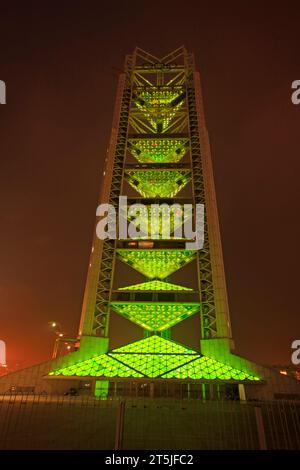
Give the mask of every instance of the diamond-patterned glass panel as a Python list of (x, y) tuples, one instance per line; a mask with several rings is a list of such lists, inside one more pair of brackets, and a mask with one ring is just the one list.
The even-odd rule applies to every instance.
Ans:
[(147, 277), (151, 279), (163, 279), (167, 277), (178, 270), (183, 266), (195, 259), (196, 255), (196, 252), (192, 250), (138, 250), (118, 249), (118, 257), (124, 262), (128, 264), (133, 268)]
[(180, 190), (184, 188), (189, 181), (191, 176), (189, 170), (152, 170), (150, 169), (146, 171), (142, 170), (135, 170), (127, 169), (125, 172), (125, 178), (131, 186), (145, 198), (156, 198), (154, 197), (167, 198), (174, 197)]
[(135, 209), (131, 215), (127, 207), (121, 206), (121, 215), (137, 227), (139, 232), (139, 238), (161, 238), (165, 239), (170, 238), (181, 238), (185, 235), (183, 230), (176, 230), (180, 227), (188, 220), (192, 217), (193, 213), (192, 205), (173, 204), (169, 205), (165, 203), (165, 204), (142, 205)]
[(142, 377), (143, 375), (131, 369), (127, 366), (115, 360), (109, 355), (104, 354), (92, 358), (82, 362), (76, 363), (73, 365), (61, 368), (53, 371), (48, 374), (51, 376), (55, 376), (59, 375), (68, 376), (86, 376), (101, 377), (99, 376), (108, 377)]
[(112, 353), (118, 352), (119, 353), (123, 352), (132, 353), (140, 353), (173, 354), (197, 354), (197, 352), (190, 348), (182, 345), (173, 341), (167, 340), (156, 335), (153, 335), (149, 337), (126, 345), (113, 350), (112, 349)]
[(132, 155), (141, 163), (176, 163), (180, 161), (186, 153), (188, 144), (188, 139), (184, 138), (176, 139), (159, 138), (161, 139), (152, 138), (150, 139), (129, 139), (129, 149)]
[(162, 281), (156, 280), (152, 280), (154, 281), (150, 281), (138, 284), (128, 286), (119, 288), (118, 290), (123, 291), (192, 291), (192, 289), (190, 288), (185, 287)]
[(175, 370), (168, 372), (162, 375), (163, 378), (190, 379), (198, 379), (213, 380), (217, 379), (222, 380), (229, 380), (242, 381), (246, 380), (257, 381), (259, 378), (245, 371), (242, 371), (205, 356), (203, 356), (191, 362), (180, 367)]
[(111, 305), (113, 309), (124, 317), (150, 331), (162, 331), (169, 328), (198, 312), (201, 304), (195, 303), (176, 303), (172, 304), (166, 303), (158, 303), (154, 302), (150, 303), (124, 302), (124, 303), (120, 302), (112, 302)]
[(160, 376), (165, 373), (166, 370), (172, 369), (186, 363), (192, 359), (189, 355), (185, 355), (171, 354), (167, 355), (159, 354), (132, 354), (120, 353), (113, 356), (128, 366), (137, 370), (146, 376), (152, 378)]
[(106, 354), (99, 355), (87, 360), (65, 367), (60, 368), (49, 373), (50, 376), (63, 376), (67, 377), (82, 376), (87, 376), (108, 378), (119, 377), (129, 377), (133, 378), (146, 377), (150, 378), (159, 377), (169, 379), (220, 380), (229, 381), (229, 380), (240, 381), (257, 381), (261, 379), (247, 370), (237, 369), (213, 359), (201, 355), (192, 349), (172, 341), (167, 340), (155, 335), (142, 340), (117, 348)]
[(170, 123), (180, 108), (182, 107), (184, 99), (184, 93), (182, 87), (177, 87), (177, 90), (172, 90), (161, 87), (152, 87), (149, 89), (143, 89), (136, 95), (134, 100), (137, 108), (143, 113), (144, 118), (148, 120), (155, 132), (165, 132)]

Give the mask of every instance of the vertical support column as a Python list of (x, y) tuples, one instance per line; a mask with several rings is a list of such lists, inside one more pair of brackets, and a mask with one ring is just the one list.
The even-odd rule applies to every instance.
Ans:
[(199, 135), (198, 118), (196, 103), (194, 82), (189, 80), (187, 83), (187, 101), (190, 139), (192, 174), (193, 192), (194, 204), (204, 204), (205, 210), (204, 233), (204, 244), (202, 249), (197, 253), (198, 279), (201, 307), (201, 337), (204, 339), (216, 338), (219, 334), (217, 326), (217, 315), (215, 305), (215, 300), (212, 270), (210, 252), (210, 244), (208, 228), (206, 200), (203, 169)]
[[(107, 248), (104, 244), (104, 241), (99, 239), (96, 234), (96, 225), (95, 223), (93, 241), (93, 245), (90, 257), (89, 266), (86, 283), (83, 302), (79, 331), (79, 336), (88, 336), (93, 335), (97, 292), (100, 271), (105, 251), (107, 252)], [(114, 112), (112, 130), (106, 160), (106, 164), (104, 167), (105, 176), (103, 180), (102, 190), (99, 199), (99, 204), (109, 202), (110, 190), (112, 183), (115, 157), (117, 141), (122, 99), (125, 83), (125, 76), (123, 73), (119, 80), (116, 100)], [(102, 336), (100, 333), (98, 336)]]
[(238, 386), (239, 398), (241, 402), (245, 402), (246, 401), (246, 397), (244, 384), (238, 384)]
[[(97, 337), (99, 341), (108, 338), (110, 303), (113, 282), (116, 251), (116, 241), (111, 237), (104, 240), (99, 240), (95, 234), (86, 288), (80, 327), (80, 336), (90, 336)], [(103, 190), (100, 202), (112, 204), (117, 215), (119, 208), (119, 198), (122, 188), (123, 175), (127, 141), (127, 136), (129, 120), (129, 111), (131, 99), (131, 87), (128, 75), (122, 74), (120, 78), (115, 110), (112, 135), (108, 155), (108, 159)]]
[(261, 407), (256, 406), (254, 407), (256, 423), (257, 427), (259, 443), (260, 450), (265, 450), (267, 449), (267, 445), (266, 440), (264, 427), (261, 409)]
[(202, 401), (206, 401), (206, 384), (204, 383), (201, 384), (202, 390)]
[(217, 207), (212, 165), (208, 134), (206, 128), (201, 91), (200, 76), (198, 72), (194, 72), (195, 101), (197, 116), (199, 135), (199, 139), (201, 151), (202, 173), (204, 185), (205, 197), (205, 209), (207, 220), (207, 235), (209, 239), (209, 250), (210, 256), (215, 310), (217, 338), (231, 338), (231, 328), (229, 316), (229, 311), (223, 258)]
[(124, 423), (125, 415), (125, 401), (121, 401), (118, 408), (117, 413), (116, 433), (115, 440), (115, 450), (122, 450), (123, 444)]
[(153, 399), (154, 397), (154, 382), (151, 382), (150, 385), (150, 398)]

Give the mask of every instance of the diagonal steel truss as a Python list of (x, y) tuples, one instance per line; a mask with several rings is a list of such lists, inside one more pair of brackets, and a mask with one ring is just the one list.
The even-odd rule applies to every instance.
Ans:
[[(110, 152), (113, 160), (110, 184), (105, 200), (114, 206), (117, 214), (119, 210), (118, 199), (122, 192), (125, 175), (125, 163), (129, 138), (156, 136), (181, 137), (189, 140), (188, 148), (190, 157), (190, 169), (192, 173), (193, 204), (206, 204), (208, 195), (203, 170), (203, 159), (199, 129), (199, 105), (196, 98), (198, 84), (194, 81), (194, 74), (195, 68), (192, 54), (187, 53), (185, 47), (181, 47), (160, 59), (138, 48), (130, 55), (126, 57), (122, 88), (119, 97), (120, 103), (117, 127), (113, 143), (113, 148)], [(205, 222), (205, 235), (204, 248), (197, 253), (197, 265), (202, 339), (219, 337), (224, 335), (224, 330), (218, 331), (218, 314), (216, 304), (216, 283), (213, 270), (210, 243), (210, 236), (207, 216)], [(102, 244), (99, 260), (93, 318), (88, 331), (89, 335), (108, 337), (110, 305), (112, 298), (115, 260), (117, 244), (116, 240), (105, 239)], [(145, 91), (158, 90), (180, 90), (181, 106), (176, 109), (177, 101), (174, 108), (174, 115), (164, 129), (155, 129), (143, 107), (137, 105), (137, 100), (141, 92)], [(83, 312), (83, 324), (85, 320), (85, 313)]]

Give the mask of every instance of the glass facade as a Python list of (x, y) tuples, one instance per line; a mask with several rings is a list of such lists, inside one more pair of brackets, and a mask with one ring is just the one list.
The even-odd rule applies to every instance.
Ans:
[[(215, 201), (212, 176), (206, 142), (206, 131), (201, 106), (201, 94), (196, 81), (192, 57), (183, 47), (167, 56), (166, 62), (140, 50), (128, 58), (126, 71), (123, 75), (117, 100), (118, 115), (114, 125), (108, 163), (111, 180), (106, 180), (103, 186), (105, 200), (113, 203), (117, 213), (119, 209), (119, 197), (127, 189), (124, 180), (139, 194), (134, 199), (146, 205), (143, 213), (125, 212), (120, 214), (142, 231), (143, 227), (147, 233), (117, 242), (104, 240), (101, 246), (101, 259), (94, 259), (88, 285), (92, 286), (92, 295), (88, 296), (87, 319), (82, 322), (85, 336), (89, 339), (103, 340), (105, 354), (95, 354), (91, 358), (51, 371), (49, 375), (67, 377), (86, 376), (105, 379), (116, 378), (156, 378), (176, 380), (260, 381), (245, 360), (231, 354), (229, 348), (215, 348), (216, 355), (210, 357), (200, 352), (205, 350), (204, 341), (227, 340), (231, 338), (230, 333), (229, 316), (225, 307), (226, 293), (223, 287), (222, 257), (219, 247), (216, 223), (209, 230), (207, 217), (202, 223), (204, 230), (204, 245), (202, 251), (184, 249), (184, 239), (174, 231), (195, 214), (195, 203), (204, 205), (209, 200), (213, 221), (217, 222), (217, 214), (213, 212)], [(141, 340), (115, 349), (108, 350), (109, 327), (109, 317), (111, 309), (141, 328)], [(171, 327), (196, 314), (200, 315), (199, 348), (195, 350), (171, 340)], [(195, 269), (187, 276), (183, 286), (171, 283), (169, 277), (193, 261)], [(116, 285), (128, 285), (115, 290), (116, 258), (127, 265), (128, 276)], [(133, 269), (147, 279), (134, 285), (131, 279)], [(167, 218), (171, 225), (171, 237), (166, 241), (164, 230)], [(155, 236), (149, 237), (149, 233), (153, 234), (152, 223), (155, 216), (159, 216)], [(185, 209), (186, 199), (192, 201), (193, 209)], [(215, 251), (213, 264), (211, 254), (211, 240)], [(169, 199), (171, 209), (161, 207)], [(136, 159), (135, 165), (126, 161), (128, 157)], [(160, 207), (151, 212), (152, 201)], [(187, 193), (188, 188), (191, 196), (180, 196)], [(197, 285), (197, 291), (188, 286)], [(215, 298), (216, 289), (218, 293), (217, 302)]]
[(243, 381), (258, 381), (259, 377), (254, 376), (245, 371), (237, 369), (210, 358), (204, 356), (192, 349), (172, 341), (167, 340), (155, 335), (147, 338), (113, 350), (109, 353), (97, 356), (82, 362), (50, 372), (50, 376), (87, 376), (103, 378), (140, 378), (191, 379), (198, 380), (202, 379), (206, 380)]

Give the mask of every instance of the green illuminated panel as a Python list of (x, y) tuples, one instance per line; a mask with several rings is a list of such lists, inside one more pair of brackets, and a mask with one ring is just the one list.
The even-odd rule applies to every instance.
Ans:
[(189, 355), (183, 355), (171, 354), (167, 355), (159, 354), (151, 354), (147, 355), (143, 354), (133, 354), (119, 353), (114, 355), (120, 361), (128, 366), (137, 370), (143, 374), (144, 376), (153, 378), (158, 377), (165, 373), (165, 371), (184, 365), (187, 361), (191, 361)]
[(193, 303), (186, 304), (182, 303), (170, 304), (166, 303), (160, 304), (155, 302), (149, 303), (125, 302), (127, 303), (117, 302), (112, 302), (111, 305), (113, 309), (124, 317), (150, 331), (162, 331), (175, 325), (199, 311), (199, 304)]
[(195, 251), (189, 250), (126, 250), (118, 250), (118, 257), (123, 261), (150, 279), (164, 279), (188, 263), (195, 259), (196, 255)]
[(86, 377), (84, 376), (123, 377), (141, 377), (143, 375), (131, 369), (127, 366), (114, 360), (110, 355), (103, 354), (67, 367), (61, 368), (51, 372), (48, 374), (54, 376), (58, 375), (69, 376), (79, 376)]
[(153, 87), (142, 90), (137, 96), (135, 100), (138, 106), (143, 107), (154, 107), (158, 108), (163, 107), (167, 105), (172, 107), (172, 102), (174, 108), (174, 100), (177, 100), (182, 92), (182, 87), (178, 87), (177, 90), (166, 89), (155, 87)]
[(159, 139), (152, 138), (150, 139), (129, 139), (129, 149), (133, 156), (141, 163), (178, 163), (183, 157), (187, 150), (188, 139), (184, 138), (170, 139), (163, 138)]
[(241, 381), (257, 381), (261, 379), (247, 370), (237, 369), (210, 358), (201, 355), (192, 349), (162, 338), (158, 336), (154, 335), (147, 338), (113, 350), (112, 351), (72, 365), (58, 369), (49, 373), (50, 376), (60, 376), (71, 377), (75, 376), (84, 377), (96, 377), (111, 378), (115, 377), (124, 378), (128, 377), (135, 378), (147, 377), (152, 378), (159, 377), (168, 379), (219, 380), (230, 381), (228, 380)]
[(182, 345), (173, 341), (167, 340), (156, 335), (152, 335), (152, 336), (126, 345), (118, 348), (111, 351), (111, 353), (128, 353), (151, 354), (197, 354), (197, 352), (190, 348)]
[(152, 170), (150, 169), (146, 171), (136, 170), (125, 170), (125, 177), (129, 184), (145, 198), (166, 197), (164, 198), (173, 197), (187, 184), (190, 179), (190, 170)]
[(192, 291), (193, 289), (174, 284), (161, 281), (157, 280), (152, 280), (154, 281), (150, 281), (142, 283), (124, 287), (118, 289), (118, 290), (123, 291)]
[(210, 358), (203, 356), (172, 371), (166, 373), (161, 376), (164, 378), (189, 379), (199, 379), (212, 380), (216, 379), (223, 380), (231, 380), (242, 381), (247, 380), (256, 381), (260, 379), (245, 371), (239, 370)]
[[(123, 217), (128, 219), (133, 224), (136, 226), (141, 234), (138, 238), (170, 238), (174, 232), (188, 220), (192, 217), (192, 206), (189, 205), (185, 207), (181, 204), (170, 204), (172, 205), (166, 203), (162, 204), (145, 205), (141, 206), (140, 210), (135, 212), (134, 215), (129, 215), (127, 206), (121, 206), (121, 213)], [(183, 233), (177, 233), (175, 238), (182, 238)]]
[(138, 109), (143, 112), (145, 118), (149, 121), (156, 132), (164, 132), (167, 128), (179, 109), (183, 106), (184, 94), (182, 88), (175, 90), (171, 90), (153, 87), (151, 89), (145, 90), (139, 93), (135, 98), (135, 102)]

